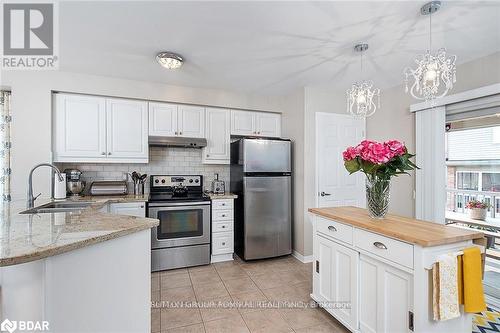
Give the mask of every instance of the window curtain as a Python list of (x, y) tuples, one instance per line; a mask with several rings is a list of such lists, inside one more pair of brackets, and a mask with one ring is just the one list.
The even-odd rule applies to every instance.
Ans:
[(11, 147), (10, 126), (11, 120), (10, 109), (11, 93), (8, 91), (0, 91), (0, 194), (1, 196), (0, 201), (7, 202), (11, 201), (10, 184), (11, 171), (10, 156)]

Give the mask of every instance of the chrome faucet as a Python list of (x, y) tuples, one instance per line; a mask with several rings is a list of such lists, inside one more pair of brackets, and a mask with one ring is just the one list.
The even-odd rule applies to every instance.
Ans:
[(55, 166), (51, 164), (47, 163), (42, 163), (37, 165), (32, 168), (29, 174), (28, 184), (27, 201), (27, 209), (33, 208), (35, 200), (41, 195), (41, 193), (34, 197), (33, 194), (32, 177), (33, 173), (38, 167), (45, 166), (49, 167), (53, 169), (54, 169), (58, 176), (59, 180), (59, 181), (63, 181), (64, 179), (61, 174), (59, 169)]

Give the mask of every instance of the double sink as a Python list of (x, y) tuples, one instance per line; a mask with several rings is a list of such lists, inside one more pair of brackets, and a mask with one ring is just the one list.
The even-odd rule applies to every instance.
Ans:
[(50, 213), (69, 212), (81, 210), (86, 208), (90, 206), (94, 202), (85, 202), (61, 201), (59, 202), (52, 202), (36, 207), (20, 212), (20, 214), (31, 214)]

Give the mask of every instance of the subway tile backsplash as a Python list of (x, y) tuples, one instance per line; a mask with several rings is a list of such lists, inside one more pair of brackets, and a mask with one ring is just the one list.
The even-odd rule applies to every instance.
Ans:
[[(230, 165), (212, 165), (202, 164), (202, 160), (201, 149), (169, 147), (149, 147), (149, 163), (145, 164), (131, 164), (101, 163), (97, 164), (89, 163), (57, 163), (61, 169), (74, 168), (81, 170), (83, 179), (87, 182), (86, 191), (91, 182), (97, 180), (126, 180), (130, 181), (130, 177), (126, 178), (127, 173), (136, 171), (142, 174), (147, 173), (149, 175), (173, 174), (184, 175), (191, 174), (204, 176), (204, 189), (210, 190), (212, 181), (215, 173), (219, 173), (219, 179), (226, 181), (226, 190), (229, 190), (230, 169)], [(145, 186), (145, 192), (149, 194), (149, 179)]]

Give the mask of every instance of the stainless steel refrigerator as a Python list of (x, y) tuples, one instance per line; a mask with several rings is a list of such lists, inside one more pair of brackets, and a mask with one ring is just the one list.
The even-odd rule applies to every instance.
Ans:
[(231, 144), (231, 178), (230, 187), (232, 192), (239, 196), (235, 201), (235, 221), (234, 225), (235, 251), (242, 259), (247, 260), (275, 257), (290, 254), (292, 250), (292, 194), (291, 141), (275, 139), (239, 139)]

